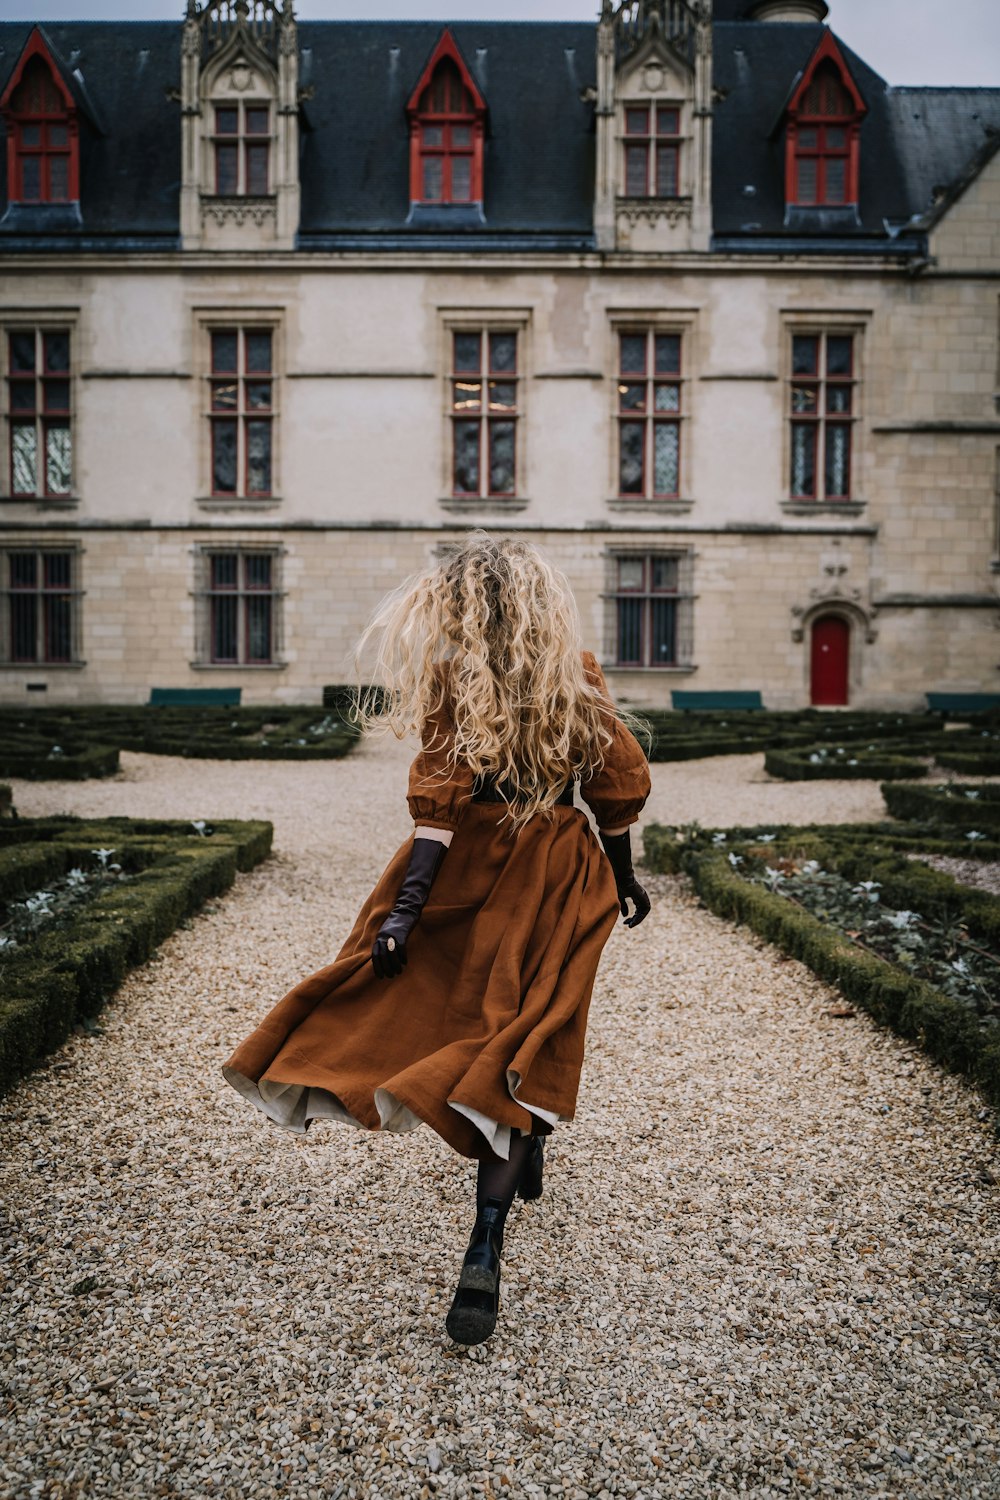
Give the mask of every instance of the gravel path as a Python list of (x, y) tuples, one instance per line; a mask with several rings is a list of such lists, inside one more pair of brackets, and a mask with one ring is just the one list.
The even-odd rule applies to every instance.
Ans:
[[(220, 1079), (221, 1061), (291, 983), (332, 957), (388, 855), (409, 829), (402, 790), (409, 749), (365, 744), (347, 761), (301, 765), (196, 763), (127, 754), (114, 783), (15, 785), (20, 811), (274, 817), (277, 852), (129, 978), (101, 1018), (102, 1035), (73, 1037), (52, 1062), (0, 1103), (0, 1198), (7, 1206), (0, 1260), (0, 1495), (7, 1497), (226, 1497), (230, 1500), (409, 1500), (477, 1496), (518, 1500), (801, 1495), (1000, 1498), (1000, 1369), (996, 1267), (1000, 1252), (1000, 1152), (977, 1095), (866, 1018), (834, 1019), (835, 995), (800, 966), (703, 910), (678, 880), (650, 878), (655, 913), (640, 930), (613, 934), (597, 981), (578, 1117), (551, 1142), (545, 1197), (511, 1212), (500, 1328), (488, 1345), (460, 1350), (442, 1328), (468, 1232), (474, 1168), (427, 1131), (381, 1138), (320, 1121), (305, 1139), (279, 1134)], [(656, 767), (649, 817), (706, 824), (879, 817), (882, 799), (869, 783), (773, 783), (751, 756)]]

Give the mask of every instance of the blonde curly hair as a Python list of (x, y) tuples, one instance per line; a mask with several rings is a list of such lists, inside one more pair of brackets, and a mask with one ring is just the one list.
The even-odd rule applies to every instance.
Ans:
[(353, 716), (365, 731), (390, 730), (397, 738), (424, 733), (427, 720), (438, 713), (455, 724), (448, 750), (449, 768), (462, 761), (477, 775), (493, 779), (516, 832), (533, 814), (550, 811), (568, 779), (586, 779), (600, 770), (613, 737), (608, 720), (614, 717), (640, 725), (634, 716), (618, 711), (584, 672), (579, 614), (568, 580), (529, 543), (476, 530), (463, 545), (434, 568), (411, 576), (383, 601), (357, 644), (356, 670), (367, 647), (376, 642), (374, 669), (367, 689), (361, 688)]

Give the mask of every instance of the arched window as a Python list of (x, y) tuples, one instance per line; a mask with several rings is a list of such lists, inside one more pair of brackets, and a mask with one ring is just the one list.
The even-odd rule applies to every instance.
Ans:
[(817, 50), (789, 107), (786, 172), (786, 199), (789, 204), (802, 207), (835, 207), (857, 204), (859, 184), (859, 130), (865, 107), (829, 32)]
[(482, 149), (485, 105), (449, 33), (445, 32), (408, 105), (411, 128), (411, 202), (429, 205), (481, 203), (483, 195)]
[(66, 203), (79, 199), (79, 180), (76, 118), (72, 98), (62, 82), (39, 32), (33, 32), (0, 103), (7, 126), (9, 195), (12, 202), (31, 203)]

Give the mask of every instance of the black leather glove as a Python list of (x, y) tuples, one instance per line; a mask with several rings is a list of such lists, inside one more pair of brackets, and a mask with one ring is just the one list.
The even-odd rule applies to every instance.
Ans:
[(406, 942), (422, 911), (446, 850), (446, 845), (437, 840), (415, 836), (408, 868), (393, 908), (381, 927), (373, 945), (372, 962), (375, 975), (381, 979), (400, 976), (407, 961)]
[[(612, 835), (599, 831), (599, 836), (612, 867), (616, 882), (621, 912), (626, 919), (625, 925), (630, 928), (639, 925), (649, 913), (651, 906), (647, 893), (636, 879), (632, 866), (630, 830), (626, 829), (622, 834)], [(629, 899), (634, 903), (634, 913), (629, 917), (627, 903)]]

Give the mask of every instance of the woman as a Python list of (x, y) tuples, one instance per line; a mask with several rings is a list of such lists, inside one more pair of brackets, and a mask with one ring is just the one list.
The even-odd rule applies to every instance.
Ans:
[[(589, 1003), (600, 953), (621, 910), (631, 928), (647, 916), (650, 903), (632, 870), (629, 835), (651, 789), (646, 756), (614, 707), (595, 657), (581, 650), (578, 614), (567, 580), (526, 543), (476, 533), (461, 550), (391, 594), (361, 639), (359, 653), (373, 636), (379, 640), (376, 674), (386, 685), (378, 705), (370, 695), (358, 713), (365, 727), (420, 733), (423, 745), (410, 770), (407, 799), (415, 830), (388, 864), (335, 961), (298, 984), (239, 1046), (222, 1070), (226, 1079), (275, 1123), (302, 1133), (320, 1116), (376, 1130), (406, 1131), (426, 1122), (462, 1156), (478, 1159), (477, 1214), (446, 1329), (458, 1343), (477, 1344), (493, 1333), (499, 1308), (500, 1259), (506, 1218), (515, 1194), (536, 1199), (542, 1192), (542, 1138), (575, 1112)], [(606, 859), (572, 793), (575, 782), (597, 819)]]

